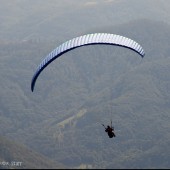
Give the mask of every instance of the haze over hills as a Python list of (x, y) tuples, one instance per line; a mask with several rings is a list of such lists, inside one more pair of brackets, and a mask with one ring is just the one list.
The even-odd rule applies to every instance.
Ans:
[(142, 19), (148, 19), (166, 22), (166, 23), (170, 24), (170, 16), (169, 11), (170, 7), (169, 3), (165, 0), (149, 0), (145, 1), (141, 0), (131, 0), (127, 1), (121, 0), (115, 0), (111, 1), (103, 0), (92, 0), (94, 1), (80, 0), (82, 1), (77, 0), (67, 1), (69, 0), (56, 1), (52, 0), (48, 1), (34, 0), (21, 0), (9, 1), (2, 0), (2, 4), (0, 8), (0, 17), (1, 23), (0, 38), (7, 40), (28, 40), (33, 39), (50, 40), (59, 41), (68, 40), (74, 37), (81, 35), (88, 30), (93, 29), (95, 30), (104, 26), (110, 26), (112, 27), (120, 24), (124, 24), (130, 21)]
[[(169, 12), (166, 12), (170, 5), (165, 1), (149, 1), (145, 6), (144, 1), (100, 1), (71, 1), (65, 6), (59, 1), (36, 1), (33, 8), (29, 10), (29, 6), (33, 1), (17, 1), (13, 6), (13, 16), (15, 20), (11, 18), (11, 13), (4, 13), (0, 18), (7, 22), (2, 22), (0, 49), (0, 75), (1, 79), (0, 88), (0, 134), (18, 142), (22, 152), (13, 150), (13, 143), (9, 142), (7, 147), (3, 144), (4, 148), (9, 148), (7, 156), (17, 153), (26, 153), (47, 164), (42, 167), (53, 168), (50, 161), (56, 161), (57, 165), (64, 164), (67, 168), (152, 168), (157, 169), (170, 167), (169, 159), (170, 155), (169, 145), (170, 141), (170, 114), (170, 80), (169, 75), (170, 69), (169, 46), (170, 37)], [(49, 65), (42, 73), (36, 83), (35, 90), (32, 94), (30, 87), (32, 77), (37, 66), (48, 53), (62, 43), (73, 37), (92, 32), (108, 32), (123, 35), (140, 43), (145, 50), (146, 56), (142, 59), (135, 52), (120, 47), (100, 45), (79, 48), (65, 54)], [(101, 123), (108, 124), (111, 118), (115, 128), (116, 138), (110, 140), (105, 133)], [(12, 1), (5, 1), (5, 9), (9, 9)], [(30, 156), (25, 155), (22, 161), (26, 163)], [(32, 151), (25, 149), (22, 144), (28, 146)], [(39, 168), (31, 160), (32, 167)], [(37, 154), (41, 154), (49, 158), (43, 158)], [(141, 7), (150, 6), (143, 11)], [(156, 15), (160, 16), (153, 20)], [(73, 6), (70, 8), (71, 2)]]

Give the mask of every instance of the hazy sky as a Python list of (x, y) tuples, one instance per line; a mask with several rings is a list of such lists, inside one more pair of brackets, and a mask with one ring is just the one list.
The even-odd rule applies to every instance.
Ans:
[(22, 40), (47, 37), (52, 38), (52, 36), (59, 35), (58, 40), (64, 36), (68, 36), (70, 38), (83, 33), (83, 32), (87, 32), (92, 29), (94, 30), (97, 28), (109, 26), (113, 26), (135, 20), (140, 19), (149, 19), (162, 21), (170, 23), (170, 1), (166, 0), (102, 0), (61, 0), (35, 0), (0, 0), (1, 5), (0, 8), (0, 20), (1, 24), (0, 37), (2, 39), (18, 39)]

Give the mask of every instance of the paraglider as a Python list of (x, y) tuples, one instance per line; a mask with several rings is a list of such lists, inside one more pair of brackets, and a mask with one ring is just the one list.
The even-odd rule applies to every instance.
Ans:
[(116, 137), (114, 130), (114, 127), (112, 126), (112, 122), (111, 120), (111, 126), (109, 126), (108, 124), (107, 129), (103, 123), (102, 125), (104, 126), (106, 134), (107, 133), (109, 137), (110, 138)]
[[(74, 38), (68, 41), (67, 41), (60, 45), (45, 57), (43, 61), (40, 63), (34, 75), (33, 76), (31, 84), (31, 89), (33, 93), (35, 85), (37, 79), (42, 71), (53, 61), (64, 54), (64, 53), (69, 52), (69, 51), (82, 46), (93, 45), (98, 44), (102, 45), (103, 44), (109, 45), (120, 46), (132, 50), (138, 54), (143, 58), (145, 55), (145, 53), (143, 49), (140, 44), (139, 44), (133, 40), (126, 37), (114, 34), (106, 33), (96, 33), (92, 34), (89, 34)], [(111, 126), (108, 125), (107, 128), (102, 124), (105, 128), (105, 132), (108, 134), (109, 138), (117, 137), (116, 136), (114, 132), (114, 126), (113, 128), (112, 123), (111, 121)]]
[(31, 86), (32, 93), (34, 91), (34, 87), (37, 79), (40, 74), (44, 69), (46, 67), (53, 61), (65, 53), (69, 51), (82, 46), (98, 44), (103, 44), (121, 46), (130, 49), (134, 51), (139, 54), (142, 58), (144, 57), (145, 53), (143, 49), (138, 43), (133, 40), (123, 36), (113, 34), (105, 33), (95, 33), (93, 34), (89, 34), (74, 38), (68, 41), (67, 41), (59, 46), (46, 56), (44, 60), (41, 62), (36, 71), (32, 79)]

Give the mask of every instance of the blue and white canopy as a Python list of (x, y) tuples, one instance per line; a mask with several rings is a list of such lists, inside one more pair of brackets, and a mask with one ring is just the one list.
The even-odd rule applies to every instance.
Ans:
[(49, 64), (54, 60), (63, 54), (69, 51), (82, 46), (97, 44), (102, 44), (115, 45), (125, 47), (130, 49), (136, 52), (143, 58), (145, 54), (144, 50), (143, 49), (138, 43), (133, 40), (123, 36), (113, 34), (105, 33), (96, 33), (92, 34), (89, 34), (74, 38), (68, 41), (67, 41), (59, 46), (46, 56), (44, 59), (40, 64), (37, 69), (32, 79), (31, 85), (31, 89), (33, 92), (35, 84), (35, 83), (39, 75), (45, 67)]

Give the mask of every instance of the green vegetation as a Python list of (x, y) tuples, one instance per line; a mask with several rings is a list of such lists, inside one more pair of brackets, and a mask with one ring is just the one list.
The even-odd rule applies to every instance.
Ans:
[[(16, 0), (11, 9), (11, 1), (5, 1), (6, 6), (0, 6), (0, 11), (4, 15), (0, 15), (1, 24), (0, 37), (0, 111), (0, 168), (4, 168), (2, 162), (18, 161), (23, 163), (20, 168), (66, 168), (97, 168), (114, 169), (118, 168), (155, 169), (170, 168), (170, 152), (169, 148), (170, 138), (170, 75), (170, 62), (169, 47), (170, 41), (169, 13), (165, 16), (167, 7), (164, 1), (148, 1), (147, 6), (155, 6), (144, 11), (139, 10), (138, 14), (129, 12), (139, 7), (125, 8), (129, 2), (115, 1), (116, 5), (105, 1), (93, 6), (85, 0), (75, 0), (73, 4), (62, 2), (35, 0), (24, 1)], [(77, 36), (94, 32), (107, 32), (122, 35), (133, 39), (140, 43), (145, 50), (146, 56), (142, 60), (135, 52), (119, 47), (100, 45), (84, 47), (71, 51), (59, 58), (43, 71), (36, 83), (35, 90), (31, 93), (31, 79), (38, 65), (49, 52), (63, 42)], [(109, 139), (100, 123), (109, 124), (111, 117), (115, 128), (116, 138)], [(168, 23), (153, 21), (149, 19), (139, 19), (151, 15), (151, 19), (158, 15), (153, 12), (158, 6), (165, 7), (160, 9), (164, 19)], [(34, 7), (30, 10), (30, 3), (34, 3)], [(59, 7), (63, 4), (67, 4), (64, 9)], [(142, 12), (147, 15), (142, 17)], [(98, 16), (104, 12), (105, 15)], [(67, 18), (69, 14), (71, 18)]]
[[(1, 98), (0, 102), (1, 106), (0, 110), (1, 134), (25, 144), (38, 152), (55, 161), (61, 162), (69, 167), (81, 168), (85, 167), (100, 168), (169, 168), (169, 151), (168, 151), (170, 139), (169, 132), (169, 114), (170, 110), (169, 81), (170, 83), (169, 72), (170, 64), (168, 50), (169, 38), (162, 44), (163, 35), (159, 32), (166, 32), (169, 27), (165, 25), (158, 28), (159, 24), (145, 20), (145, 22), (149, 29), (157, 26), (158, 30), (148, 35), (145, 32), (140, 26), (140, 22), (134, 22), (135, 30), (139, 29), (143, 36), (141, 42), (146, 50), (146, 56), (142, 61), (137, 55), (130, 51), (119, 47), (114, 48), (107, 46), (86, 47), (72, 51), (51, 64), (42, 74), (37, 81), (34, 93), (31, 92), (30, 85), (33, 74), (37, 65), (46, 54), (46, 51), (50, 51), (54, 45), (52, 42), (36, 42), (30, 41), (22, 42), (2, 43), (0, 51), (1, 69), (0, 73), (1, 79), (0, 92)], [(100, 123), (109, 123), (111, 117), (112, 118), (117, 137), (113, 140), (108, 138), (103, 128)], [(134, 32), (130, 37), (135, 36), (138, 40), (138, 35)], [(129, 23), (130, 30), (133, 23)], [(154, 50), (155, 55), (152, 55)]]

